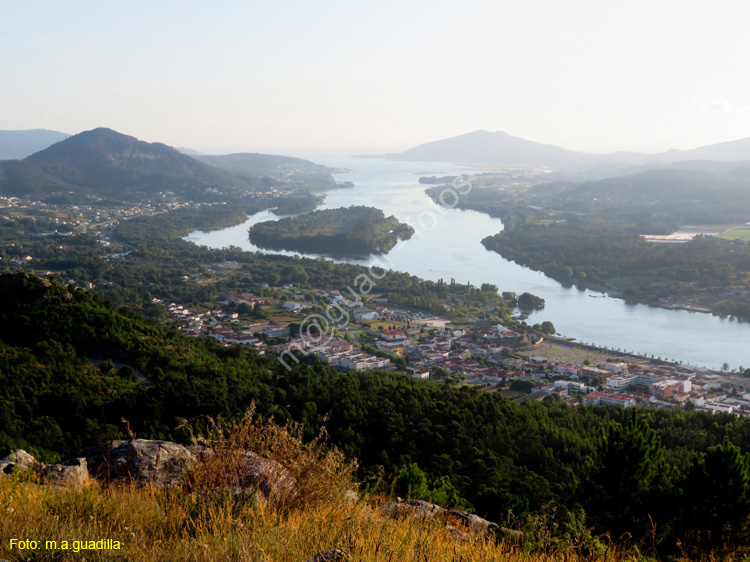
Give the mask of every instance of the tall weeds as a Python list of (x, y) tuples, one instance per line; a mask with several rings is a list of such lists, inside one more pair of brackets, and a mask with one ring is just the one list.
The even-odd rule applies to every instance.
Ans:
[(286, 513), (294, 509), (313, 507), (323, 503), (342, 499), (348, 490), (357, 487), (352, 478), (356, 463), (345, 460), (342, 453), (325, 445), (326, 434), (324, 428), (312, 441), (304, 442), (302, 425), (291, 422), (282, 427), (269, 420), (260, 419), (251, 408), (240, 422), (229, 425), (211, 420), (207, 435), (193, 438), (198, 462), (184, 479), (183, 489), (188, 493), (228, 495), (245, 501), (248, 497), (266, 503), (277, 511)]

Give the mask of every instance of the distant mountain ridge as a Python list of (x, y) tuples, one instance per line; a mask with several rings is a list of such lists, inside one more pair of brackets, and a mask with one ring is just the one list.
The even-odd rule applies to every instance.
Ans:
[(7, 159), (22, 159), (70, 136), (69, 134), (61, 132), (43, 129), (33, 129), (31, 130), (0, 130), (0, 160)]
[(525, 166), (548, 167), (561, 170), (579, 170), (596, 167), (662, 165), (699, 160), (726, 162), (750, 161), (750, 138), (746, 138), (687, 150), (672, 150), (655, 154), (620, 152), (609, 154), (591, 154), (573, 151), (552, 145), (535, 142), (513, 136), (501, 131), (491, 132), (480, 130), (462, 135), (422, 144), (403, 152), (367, 157), (404, 161), (428, 161), (457, 162), (506, 166)]
[(553, 145), (543, 144), (512, 136), (501, 131), (493, 132), (480, 130), (451, 138), (425, 143), (401, 153), (384, 154), (382, 158), (390, 160), (415, 161), (451, 161), (471, 163), (488, 163), (502, 165), (547, 165), (566, 166), (572, 163), (585, 164), (589, 156), (583, 153), (567, 150)]
[(321, 170), (330, 173), (330, 169), (326, 167), (301, 158), (257, 153), (235, 153), (226, 155), (213, 155), (195, 154), (193, 157), (205, 163), (222, 168), (240, 173), (247, 173), (257, 175), (266, 175), (279, 178), (291, 170), (300, 169), (312, 172)]
[(236, 153), (225, 155), (195, 155), (194, 158), (211, 165), (238, 173), (266, 176), (282, 182), (312, 191), (323, 191), (340, 187), (331, 174), (341, 170), (339, 170), (315, 163), (301, 158), (257, 153)]
[(193, 197), (204, 196), (211, 188), (229, 191), (255, 190), (263, 185), (263, 181), (255, 176), (234, 173), (203, 163), (161, 143), (148, 143), (106, 128), (96, 128), (70, 137), (24, 159), (0, 162), (0, 194), (20, 196), (32, 195), (39, 196), (59, 191), (106, 197), (122, 198), (137, 192), (150, 193), (165, 191), (181, 192)]

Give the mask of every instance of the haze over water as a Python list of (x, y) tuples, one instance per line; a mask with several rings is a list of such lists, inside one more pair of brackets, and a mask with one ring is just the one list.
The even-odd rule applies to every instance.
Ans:
[[(340, 260), (364, 265), (383, 264), (425, 279), (468, 282), (478, 286), (485, 281), (497, 285), (500, 291), (529, 292), (545, 298), (546, 308), (529, 316), (529, 324), (550, 320), (561, 334), (585, 342), (719, 369), (725, 361), (732, 367), (750, 366), (747, 349), (750, 338), (750, 324), (694, 312), (669, 310), (643, 305), (629, 305), (620, 299), (602, 298), (602, 293), (565, 287), (542, 274), (503, 259), (499, 254), (485, 250), (480, 240), (503, 229), (502, 221), (477, 212), (436, 207), (424, 192), (426, 186), (418, 183), (419, 175), (460, 174), (464, 169), (451, 164), (403, 162), (361, 159), (336, 159), (320, 163), (352, 169), (354, 173), (338, 175), (336, 179), (353, 181), (356, 188), (335, 190), (328, 193), (323, 209), (369, 204), (412, 225), (417, 230), (412, 239), (400, 244), (387, 255), (363, 260)], [(214, 248), (236, 245), (246, 250), (292, 255), (296, 252), (266, 252), (249, 243), (247, 232), (251, 224), (279, 218), (266, 210), (253, 216), (243, 224), (212, 232), (193, 232), (185, 239)]]

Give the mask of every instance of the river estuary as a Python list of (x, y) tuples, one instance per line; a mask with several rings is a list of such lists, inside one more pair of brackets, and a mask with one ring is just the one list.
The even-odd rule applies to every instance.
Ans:
[[(478, 286), (485, 281), (497, 285), (500, 291), (530, 292), (545, 299), (547, 307), (529, 316), (528, 323), (535, 323), (550, 319), (561, 334), (589, 343), (719, 369), (725, 361), (733, 368), (741, 366), (750, 367), (750, 324), (694, 312), (669, 310), (645, 305), (631, 305), (595, 292), (565, 287), (542, 274), (503, 259), (500, 255), (484, 249), (480, 240), (503, 229), (502, 221), (477, 212), (436, 207), (423, 191), (427, 186), (417, 183), (420, 175), (460, 174), (463, 169), (452, 164), (401, 162), (348, 158), (318, 162), (327, 165), (351, 169), (352, 173), (336, 175), (338, 180), (355, 182), (354, 189), (340, 189), (329, 192), (322, 209), (361, 205), (377, 207), (414, 227), (417, 233), (411, 239), (400, 244), (385, 257), (348, 261), (365, 265), (385, 262), (393, 269), (407, 272), (425, 279), (468, 282)], [(255, 223), (279, 218), (269, 212), (262, 212), (252, 216), (243, 224), (211, 232), (192, 232), (185, 239), (201, 245), (217, 248), (233, 245), (249, 250), (262, 252), (248, 241), (248, 228)], [(293, 255), (295, 252), (266, 252)]]

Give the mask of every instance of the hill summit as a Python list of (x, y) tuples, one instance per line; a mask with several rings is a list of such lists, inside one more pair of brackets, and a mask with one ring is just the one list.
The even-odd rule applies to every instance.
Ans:
[(70, 137), (24, 159), (0, 162), (0, 194), (22, 196), (28, 195), (41, 196), (58, 192), (106, 197), (119, 199), (137, 193), (178, 192), (198, 198), (210, 188), (226, 191), (254, 190), (262, 184), (256, 176), (237, 174), (208, 165), (184, 154), (162, 143), (148, 143), (107, 128), (96, 128)]
[(493, 132), (479, 130), (470, 133), (425, 143), (402, 152), (368, 157), (402, 161), (424, 161), (457, 162), (506, 166), (518, 166), (547, 167), (557, 170), (581, 170), (597, 167), (665, 166), (670, 164), (705, 160), (719, 162), (750, 162), (750, 138), (741, 139), (687, 150), (674, 150), (653, 154), (629, 152), (620, 152), (609, 154), (593, 154), (574, 151), (548, 144), (540, 143), (513, 136), (502, 131)]
[(508, 165), (541, 165), (566, 166), (572, 163), (582, 165), (587, 164), (590, 156), (583, 153), (568, 150), (552, 145), (544, 144), (516, 137), (501, 131), (492, 132), (479, 130), (467, 134), (422, 144), (401, 153), (387, 154), (382, 157), (391, 160), (414, 161), (447, 161), (489, 163)]

